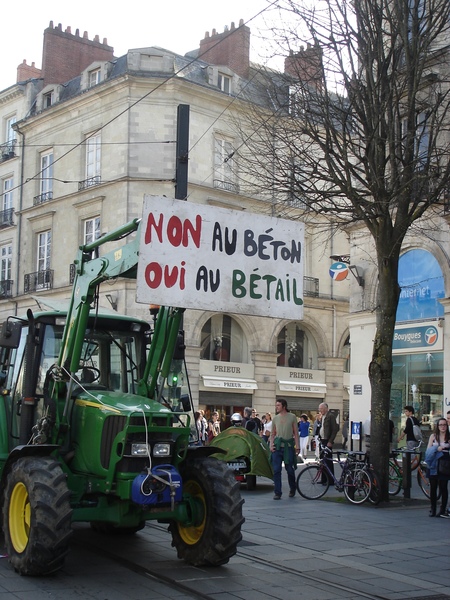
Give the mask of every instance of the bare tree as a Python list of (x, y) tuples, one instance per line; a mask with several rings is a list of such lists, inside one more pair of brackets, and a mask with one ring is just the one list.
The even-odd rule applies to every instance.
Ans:
[(399, 296), (398, 263), (403, 241), (408, 230), (446, 198), (450, 173), (449, 48), (450, 1), (444, 0), (319, 0), (308, 6), (294, 0), (279, 0), (279, 18), (284, 24), (272, 33), (284, 46), (287, 53), (284, 75), (268, 71), (254, 74), (260, 85), (259, 103), (254, 104), (251, 119), (254, 132), (240, 149), (240, 166), (248, 175), (247, 181), (258, 186), (261, 195), (269, 195), (286, 207), (290, 201), (312, 214), (326, 215), (343, 226), (359, 222), (369, 230), (375, 248), (378, 280), (377, 330), (369, 372), (371, 387), (371, 459), (380, 474), (383, 497), (388, 498), (389, 409), (392, 374), (392, 344)]

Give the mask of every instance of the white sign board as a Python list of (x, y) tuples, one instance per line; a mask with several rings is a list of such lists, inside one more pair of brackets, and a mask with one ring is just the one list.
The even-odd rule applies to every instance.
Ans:
[(139, 303), (157, 304), (197, 309), (300, 320), (303, 316), (303, 269), (304, 227), (302, 223), (198, 204), (155, 196), (145, 196), (141, 229), (136, 298)]

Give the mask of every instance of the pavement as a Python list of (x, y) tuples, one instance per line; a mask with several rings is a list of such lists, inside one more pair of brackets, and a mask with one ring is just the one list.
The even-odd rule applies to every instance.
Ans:
[(385, 507), (375, 507), (369, 504), (352, 505), (345, 500), (344, 495), (330, 489), (322, 500), (309, 501), (297, 496), (289, 499), (287, 481), (283, 478), (283, 499), (274, 502), (272, 481), (259, 477), (256, 491), (243, 490), (245, 522), (242, 529), (243, 539), (235, 556), (224, 567), (208, 569), (192, 567), (178, 560), (165, 525), (152, 523), (133, 537), (105, 537), (93, 532), (87, 524), (76, 524), (73, 545), (64, 568), (53, 576), (44, 578), (21, 577), (13, 571), (6, 557), (0, 560), (0, 599), (47, 600), (95, 599), (100, 600), (133, 600), (207, 598), (218, 600), (339, 600), (399, 600), (420, 599), (441, 600), (450, 598), (450, 555), (449, 548), (450, 520), (429, 517), (429, 503), (414, 481), (410, 498), (403, 498), (402, 492)]

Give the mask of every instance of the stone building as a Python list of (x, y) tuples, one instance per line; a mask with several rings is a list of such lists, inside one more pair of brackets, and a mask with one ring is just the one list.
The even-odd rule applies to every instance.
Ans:
[[(251, 213), (275, 215), (283, 212), (278, 205), (239, 189), (239, 163), (233, 156), (239, 141), (233, 123), (252, 100), (251, 75), (259, 68), (249, 60), (250, 29), (241, 23), (220, 33), (206, 34), (196, 51), (181, 56), (158, 46), (134, 49), (117, 58), (109, 44), (52, 24), (44, 32), (42, 71), (25, 62), (19, 66), (17, 82), (0, 92), (2, 205), (0, 213), (0, 319), (43, 306), (48, 299), (64, 300), (70, 297), (74, 258), (79, 245), (88, 242), (141, 215), (144, 194), (175, 197), (177, 117), (179, 105), (189, 105), (188, 202), (240, 210), (244, 219), (251, 219)], [(207, 410), (219, 409), (224, 419), (247, 406), (254, 406), (259, 413), (274, 412), (275, 397), (286, 397), (292, 410), (314, 417), (319, 403), (325, 400), (340, 419), (348, 409), (349, 371), (348, 281), (335, 281), (329, 276), (330, 256), (348, 251), (348, 235), (331, 228), (318, 230), (306, 224), (304, 259), (304, 319), (296, 321), (189, 310), (185, 315), (187, 357), (195, 403)], [(119, 280), (100, 288), (100, 305), (149, 319), (148, 307), (135, 302), (135, 282)], [(295, 218), (301, 218), (301, 207), (290, 210)]]

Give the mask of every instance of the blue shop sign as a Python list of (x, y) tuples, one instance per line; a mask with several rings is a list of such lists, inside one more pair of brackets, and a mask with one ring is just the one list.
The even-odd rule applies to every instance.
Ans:
[(436, 323), (430, 323), (419, 326), (398, 326), (395, 328), (392, 348), (393, 352), (406, 350), (410, 352), (420, 352), (439, 351), (443, 349), (443, 340), (442, 329), (437, 326)]
[(444, 281), (442, 271), (437, 260), (430, 252), (420, 249), (415, 249), (404, 253), (399, 259), (399, 283), (401, 291), (396, 318), (396, 322), (436, 318), (444, 315), (444, 309), (438, 298), (445, 298)]

